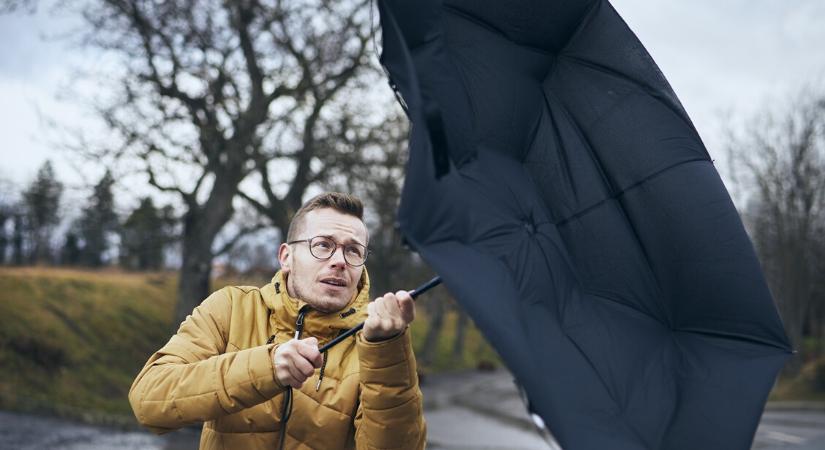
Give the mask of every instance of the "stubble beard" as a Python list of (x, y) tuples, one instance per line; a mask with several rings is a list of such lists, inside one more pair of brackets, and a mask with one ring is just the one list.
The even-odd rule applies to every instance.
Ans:
[(287, 277), (287, 285), (288, 289), (293, 295), (297, 299), (304, 301), (314, 309), (323, 313), (328, 313), (335, 312), (343, 308), (347, 304), (341, 305), (339, 308), (335, 302), (327, 301), (320, 299), (312, 298), (305, 293), (301, 287), (293, 280), (297, 277), (295, 273), (295, 267), (290, 274), (294, 276)]

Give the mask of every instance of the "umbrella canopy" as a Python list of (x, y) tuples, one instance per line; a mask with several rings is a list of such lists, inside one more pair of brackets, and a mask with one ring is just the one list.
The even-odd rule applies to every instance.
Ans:
[(470, 314), (526, 390), (535, 409), (565, 449), (749, 449), (770, 387), (791, 350), (748, 236), (726, 190), (686, 112), (645, 49), (607, 1), (469, 0), (380, 0), (379, 4), (384, 44), (382, 61), (406, 103), (413, 124), (410, 157), (398, 220), (405, 238), (443, 278), (447, 287)]

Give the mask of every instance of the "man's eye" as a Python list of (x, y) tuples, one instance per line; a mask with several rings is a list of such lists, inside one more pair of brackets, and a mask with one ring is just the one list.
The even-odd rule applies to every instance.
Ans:
[(360, 248), (352, 246), (348, 246), (346, 250), (348, 255), (354, 256), (360, 258), (361, 257), (363, 253)]
[(324, 241), (318, 241), (313, 244), (313, 247), (325, 250), (332, 248), (332, 244), (330, 242)]

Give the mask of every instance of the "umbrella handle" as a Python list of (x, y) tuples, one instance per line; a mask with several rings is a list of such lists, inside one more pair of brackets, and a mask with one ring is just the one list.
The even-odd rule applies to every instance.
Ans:
[[(364, 322), (363, 322), (341, 334), (331, 341), (319, 348), (319, 352), (321, 353), (325, 352), (348, 337), (356, 333), (364, 327)], [(439, 285), (442, 281), (440, 277), (437, 276), (410, 292), (411, 297), (415, 299), (422, 294), (434, 287)]]

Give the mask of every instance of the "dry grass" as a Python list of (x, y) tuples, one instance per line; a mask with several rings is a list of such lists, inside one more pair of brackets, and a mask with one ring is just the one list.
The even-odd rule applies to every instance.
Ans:
[[(134, 424), (127, 398), (128, 390), (135, 376), (150, 355), (168, 340), (173, 330), (172, 320), (176, 293), (177, 276), (173, 273), (133, 273), (110, 269), (100, 271), (64, 268), (36, 267), (10, 268), (0, 266), (0, 409), (56, 414), (98, 422)], [(482, 362), (500, 364), (497, 356), (471, 323), (468, 329), (464, 355), (457, 359), (452, 357), (456, 317), (452, 313), (446, 318), (432, 367), (423, 368), (430, 372), (476, 367)], [(413, 326), (413, 339), (417, 347), (421, 345), (428, 326), (426, 314), (420, 314)], [(220, 279), (213, 283), (214, 289), (228, 284), (261, 285), (270, 280), (260, 279)]]
[(804, 364), (799, 374), (792, 377), (785, 375), (781, 376), (771, 393), (769, 399), (776, 401), (814, 401), (825, 402), (825, 357), (821, 357), (808, 361)]
[(0, 408), (84, 417), (95, 416), (127, 417), (131, 415), (126, 396), (133, 377), (151, 353), (168, 339), (174, 302), (175, 276), (163, 273), (135, 274), (113, 271), (98, 272), (81, 270), (34, 267), (34, 268), (0, 268)]

